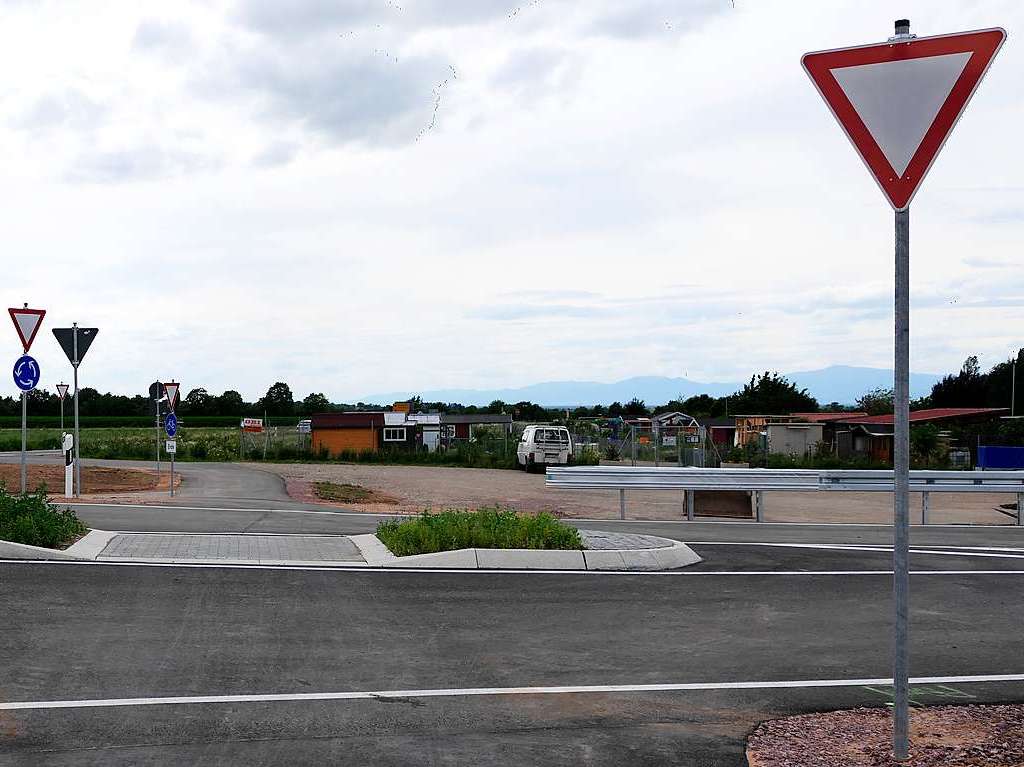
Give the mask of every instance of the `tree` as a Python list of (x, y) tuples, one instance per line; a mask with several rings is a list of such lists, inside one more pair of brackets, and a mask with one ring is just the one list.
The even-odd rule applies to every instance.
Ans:
[(646, 417), (649, 413), (644, 401), (634, 397), (624, 407), (622, 411), (624, 415), (638, 417)]
[(933, 386), (931, 396), (933, 407), (975, 407), (984, 405), (987, 401), (986, 378), (981, 372), (977, 357), (972, 355), (966, 359), (959, 373), (955, 375), (947, 375)]
[(818, 403), (805, 389), (801, 389), (776, 372), (765, 372), (759, 376), (753, 376), (748, 384), (730, 398), (730, 412), (742, 414), (786, 414), (794, 412), (814, 412), (818, 410)]
[(893, 407), (894, 391), (890, 388), (879, 387), (863, 395), (856, 400), (856, 404), (858, 409), (872, 416), (893, 413)]
[(234, 390), (227, 390), (219, 396), (215, 398), (215, 408), (218, 415), (239, 415), (246, 409), (246, 405), (240, 393)]
[(211, 397), (205, 388), (199, 388), (191, 389), (182, 403), (184, 412), (189, 415), (210, 415), (211, 405), (214, 405), (214, 398)]
[(623, 415), (623, 407), (621, 403), (615, 400), (608, 408), (608, 415), (614, 417), (618, 417)]
[(295, 405), (291, 389), (285, 382), (276, 382), (270, 387), (265, 395), (256, 403), (257, 409), (265, 412), (269, 415), (278, 416), (289, 416), (294, 414)]
[(321, 413), (331, 411), (331, 403), (323, 393), (311, 393), (304, 398), (300, 406), (300, 410), (303, 415), (311, 415), (315, 413)]

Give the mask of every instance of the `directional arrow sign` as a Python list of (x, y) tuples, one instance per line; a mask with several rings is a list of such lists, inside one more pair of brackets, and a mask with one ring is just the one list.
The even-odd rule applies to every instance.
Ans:
[(70, 362), (76, 367), (82, 361), (98, 332), (98, 328), (77, 328), (77, 360), (75, 356), (75, 327), (71, 328), (56, 328), (52, 331)]
[(25, 354), (16, 361), (13, 370), (13, 375), (14, 381), (18, 388), (24, 391), (29, 391), (35, 388), (39, 381), (40, 377), (40, 372), (37, 360)]
[(9, 312), (25, 352), (27, 354), (40, 327), (46, 310), (26, 308), (9, 308)]
[(983, 30), (930, 37), (893, 39), (885, 43), (804, 54), (802, 61), (805, 69), (895, 210), (906, 209), (1005, 39), (1006, 31), (1000, 28)]
[(66, 396), (68, 392), (69, 388), (68, 384), (61, 383), (56, 385), (57, 392), (60, 399), (63, 400)]
[(164, 390), (166, 394), (168, 409), (173, 412), (176, 406), (180, 387), (179, 383), (172, 382), (170, 383), (163, 383)]

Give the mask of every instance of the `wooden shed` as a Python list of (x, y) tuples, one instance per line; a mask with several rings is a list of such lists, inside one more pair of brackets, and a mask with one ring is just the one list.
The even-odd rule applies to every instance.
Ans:
[(378, 451), (381, 447), (385, 425), (384, 412), (347, 412), (337, 413), (314, 414), (311, 419), (311, 445), (314, 452), (325, 450), (332, 455), (337, 455), (343, 451)]

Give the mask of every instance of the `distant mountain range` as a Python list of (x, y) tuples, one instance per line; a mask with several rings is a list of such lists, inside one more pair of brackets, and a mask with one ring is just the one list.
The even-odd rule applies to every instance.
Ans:
[[(426, 402), (455, 402), (467, 405), (484, 406), (495, 400), (510, 402), (528, 401), (550, 407), (624, 403), (636, 396), (650, 406), (662, 404), (671, 400), (704, 393), (714, 396), (728, 395), (742, 388), (745, 382), (700, 382), (682, 378), (645, 376), (629, 378), (613, 383), (579, 381), (559, 381), (534, 384), (525, 387), (487, 390), (464, 389), (412, 390), (369, 395), (358, 399), (362, 402), (385, 404), (418, 395)], [(786, 378), (805, 389), (823, 405), (832, 402), (851, 405), (861, 395), (874, 388), (892, 388), (893, 371), (889, 369), (835, 365), (817, 370), (804, 371), (785, 374)], [(924, 373), (913, 373), (910, 382), (911, 397), (926, 396), (941, 376)]]

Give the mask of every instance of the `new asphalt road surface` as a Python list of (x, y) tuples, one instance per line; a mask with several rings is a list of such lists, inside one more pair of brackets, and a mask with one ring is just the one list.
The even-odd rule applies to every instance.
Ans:
[[(93, 563), (0, 562), (5, 610), (0, 649), (0, 763), (19, 765), (107, 765), (166, 764), (291, 765), (351, 764), (742, 765), (744, 738), (759, 721), (792, 713), (858, 705), (885, 705), (888, 695), (891, 578), (888, 553), (861, 546), (853, 549), (694, 544), (706, 562), (680, 571), (651, 574), (357, 571), (352, 569), (121, 565)], [(912, 557), (912, 629), (915, 696), (920, 703), (1024, 700), (1021, 621), (1024, 552), (938, 549)]]
[[(623, 574), (547, 572), (357, 570), (353, 568), (0, 561), (0, 764), (23, 765), (685, 765), (744, 765), (744, 738), (762, 720), (796, 713), (861, 705), (884, 706), (890, 699), (891, 529), (883, 526), (730, 523), (602, 522), (580, 526), (663, 535), (689, 541), (705, 562), (679, 571)], [(934, 527), (913, 529), (911, 616), (913, 695), (918, 704), (1024, 700), (1024, 533), (1015, 527)], [(198, 532), (351, 533), (372, 531), (377, 519), (324, 507), (304, 507), (273, 495), (270, 480), (262, 498), (189, 497), (173, 507), (82, 505), (79, 512), (91, 526), (115, 530)], [(209, 470), (208, 493), (235, 481)]]

